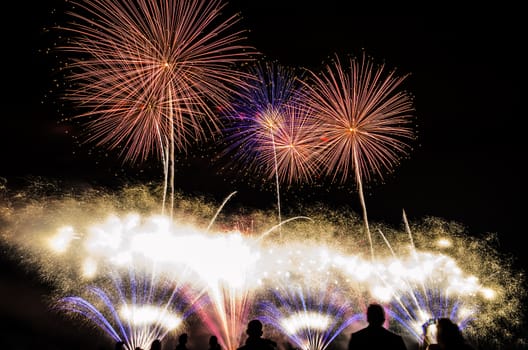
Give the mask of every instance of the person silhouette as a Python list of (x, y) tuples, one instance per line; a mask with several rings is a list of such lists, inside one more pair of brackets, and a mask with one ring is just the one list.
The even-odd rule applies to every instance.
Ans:
[(244, 344), (236, 350), (276, 350), (277, 346), (277, 343), (271, 340), (266, 338), (262, 338), (263, 332), (262, 330), (263, 326), (261, 322), (258, 319), (250, 320), (247, 326), (246, 333), (248, 336)]
[(161, 343), (160, 339), (156, 339), (151, 343), (150, 350), (161, 350)]
[(178, 341), (178, 343), (175, 348), (175, 350), (188, 350), (186, 345), (188, 341), (188, 335), (187, 333), (183, 333), (179, 336)]
[(122, 341), (118, 341), (115, 343), (114, 350), (125, 350), (125, 346), (124, 345), (126, 344)]
[(403, 337), (383, 327), (386, 318), (385, 315), (385, 311), (382, 305), (376, 303), (372, 303), (367, 306), (366, 315), (368, 326), (351, 334), (348, 346), (348, 350), (408, 350), (403, 340)]
[(475, 350), (470, 344), (466, 342), (458, 325), (448, 318), (439, 318), (436, 322), (436, 344), (431, 344), (427, 346), (426, 350)]
[(218, 341), (218, 340), (217, 336), (213, 335), (209, 337), (209, 350), (222, 350), (222, 349)]

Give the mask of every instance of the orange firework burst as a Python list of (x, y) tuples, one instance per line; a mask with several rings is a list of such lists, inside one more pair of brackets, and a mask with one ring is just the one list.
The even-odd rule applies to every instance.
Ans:
[(215, 106), (226, 106), (234, 87), (243, 84), (243, 74), (235, 70), (233, 64), (248, 60), (248, 54), (241, 42), (241, 32), (232, 29), (239, 19), (235, 16), (221, 20), (220, 13), (224, 6), (220, 0), (168, 0), (164, 1), (148, 0), (90, 0), (74, 3), (78, 10), (71, 14), (75, 21), (65, 30), (74, 36), (62, 49), (77, 56), (70, 66), (74, 90), (66, 97), (87, 109), (77, 117), (84, 117), (92, 134), (87, 141), (94, 141), (111, 149), (122, 148), (121, 153), (125, 160), (133, 162), (146, 159), (150, 154), (155, 153), (162, 157), (168, 156), (168, 149), (184, 151), (189, 144), (219, 130), (219, 120), (215, 115)]
[(345, 182), (353, 170), (363, 208), (363, 215), (370, 242), (371, 240), (363, 194), (362, 185), (363, 179), (369, 180), (372, 173), (383, 178), (383, 170), (392, 170), (401, 155), (409, 150), (408, 141), (415, 137), (411, 125), (413, 108), (412, 99), (408, 93), (396, 91), (407, 76), (399, 77), (392, 71), (386, 74), (384, 65), (377, 66), (364, 55), (362, 60), (350, 59), (349, 66), (343, 66), (337, 57), (320, 76), (311, 72), (311, 83), (305, 83), (307, 90), (306, 103), (314, 112), (318, 125), (322, 147), (319, 153), (320, 163), (327, 173), (334, 180)]

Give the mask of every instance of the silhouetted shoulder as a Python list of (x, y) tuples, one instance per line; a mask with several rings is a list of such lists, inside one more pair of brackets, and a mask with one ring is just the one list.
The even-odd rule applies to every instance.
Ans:
[(401, 336), (382, 327), (375, 327), (369, 326), (351, 334), (348, 349), (351, 350), (375, 350), (380, 349), (403, 350), (407, 350), (406, 346)]
[(247, 342), (246, 340), (246, 344), (238, 348), (237, 350), (277, 350), (275, 342), (269, 339), (263, 338), (249, 339), (249, 337)]

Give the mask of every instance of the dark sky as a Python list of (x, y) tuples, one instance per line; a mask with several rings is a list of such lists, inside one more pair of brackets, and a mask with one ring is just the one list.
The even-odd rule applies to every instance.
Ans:
[[(515, 256), (517, 266), (526, 268), (528, 261), (521, 241), (525, 239), (523, 200), (525, 190), (523, 126), (526, 113), (521, 107), (524, 96), (525, 55), (521, 54), (526, 42), (521, 10), (501, 3), (469, 9), (435, 3), (428, 9), (407, 7), (357, 6), (347, 1), (306, 2), (302, 1), (250, 1), (230, 1), (229, 10), (240, 11), (243, 18), (240, 24), (248, 30), (248, 42), (269, 58), (288, 65), (317, 69), (332, 54), (360, 54), (363, 48), (372, 56), (403, 73), (411, 73), (405, 87), (414, 95), (419, 135), (415, 149), (385, 183), (368, 186), (366, 197), (370, 218), (399, 225), (403, 208), (411, 220), (429, 216), (436, 216), (462, 223), (474, 235), (497, 232), (503, 252)], [(59, 66), (53, 54), (43, 54), (53, 44), (53, 35), (43, 29), (61, 22), (62, 1), (48, 0), (31, 3), (17, 2), (4, 9), (2, 55), (3, 63), (2, 125), (0, 129), (0, 177), (7, 179), (7, 187), (31, 176), (83, 182), (103, 183), (116, 173), (132, 179), (158, 175), (152, 171), (141, 172), (137, 166), (133, 168), (122, 167), (120, 161), (111, 155), (105, 158), (74, 143), (69, 125), (59, 122), (65, 109), (58, 108), (55, 99), (57, 89), (54, 70)], [(240, 190), (239, 201), (255, 198), (250, 189), (229, 187), (222, 179), (210, 172), (202, 161), (191, 165), (181, 179), (194, 179), (182, 185), (186, 191), (209, 193), (221, 198), (234, 190)], [(0, 267), (0, 292), (5, 293), (23, 288), (28, 276), (17, 278), (16, 263), (3, 257)], [(347, 203), (360, 210), (355, 196), (341, 196), (338, 189), (330, 189), (324, 198), (333, 204)], [(258, 195), (265, 206), (273, 205), (273, 193)], [(38, 294), (38, 286), (26, 285), (26, 292)], [(32, 317), (28, 311), (16, 321), (23, 322)], [(0, 313), (11, 312), (0, 303)]]

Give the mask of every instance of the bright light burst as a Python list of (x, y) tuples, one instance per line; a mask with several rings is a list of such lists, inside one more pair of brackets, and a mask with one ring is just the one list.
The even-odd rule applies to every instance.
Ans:
[(113, 284), (102, 286), (90, 285), (84, 293), (84, 297), (78, 296), (71, 296), (60, 298), (56, 304), (56, 309), (65, 311), (69, 316), (81, 315), (81, 322), (92, 322), (96, 325), (115, 341), (123, 341), (130, 350), (140, 347), (146, 350), (155, 339), (163, 339), (171, 332), (181, 327), (184, 320), (194, 312), (195, 303), (198, 299), (191, 295), (190, 290), (185, 286), (164, 278), (157, 278), (153, 275), (139, 273), (132, 267), (128, 274), (128, 279), (122, 278), (120, 274), (115, 271), (109, 272), (113, 277)]
[[(54, 295), (68, 314), (78, 315), (83, 322), (93, 322), (114, 339), (126, 339), (131, 344), (146, 344), (153, 336), (162, 337), (175, 327), (204, 327), (218, 336), (225, 348), (232, 350), (238, 346), (249, 316), (269, 321), (279, 332), (303, 349), (324, 349), (338, 334), (350, 332), (349, 323), (358, 318), (368, 300), (377, 300), (385, 305), (392, 321), (390, 326), (420, 342), (421, 326), (427, 319), (447, 316), (457, 321), (471, 337), (504, 339), (509, 335), (498, 332), (493, 325), (517, 312), (525, 292), (522, 275), (511, 273), (487, 241), (472, 240), (440, 221), (432, 221), (412, 228), (413, 244), (409, 244), (409, 234), (383, 228), (385, 243), (377, 241), (375, 259), (364, 258), (360, 245), (361, 224), (339, 214), (318, 209), (308, 213), (312, 220), (291, 221), (283, 226), (283, 237), (277, 240), (274, 235), (261, 235), (274, 221), (271, 213), (244, 214), (245, 219), (254, 220), (255, 231), (245, 233), (229, 230), (237, 225), (228, 218), (211, 226), (208, 216), (215, 212), (207, 203), (181, 198), (173, 219), (155, 214), (155, 200), (150, 208), (150, 195), (137, 190), (126, 190), (131, 197), (97, 195), (85, 198), (56, 198), (23, 206), (10, 204), (20, 198), (18, 193), (1, 211), (5, 229), (2, 239), (21, 250), (28, 264), (39, 269), (45, 279), (54, 283), (56, 288)], [(117, 208), (133, 208), (136, 204), (138, 212), (130, 213)], [(141, 312), (146, 323), (136, 323)], [(437, 245), (441, 241), (449, 241), (451, 245)]]
[(322, 74), (311, 73), (311, 79), (304, 84), (307, 90), (305, 103), (313, 109), (313, 114), (317, 118), (319, 135), (324, 145), (319, 155), (324, 169), (335, 180), (343, 182), (347, 181), (353, 171), (357, 182), (370, 180), (373, 174), (383, 178), (384, 171), (391, 171), (398, 162), (399, 158), (411, 149), (407, 142), (415, 138), (412, 124), (414, 110), (411, 96), (404, 91), (397, 91), (407, 76), (398, 77), (394, 71), (387, 72), (384, 65), (375, 66), (373, 61), (364, 56), (362, 60), (350, 59), (347, 65), (342, 64), (338, 57), (330, 64), (326, 66)]
[(298, 283), (287, 279), (271, 291), (272, 295), (262, 302), (260, 311), (262, 320), (273, 325), (296, 346), (303, 350), (325, 350), (337, 336), (351, 324), (362, 317), (362, 314), (357, 306), (350, 303), (336, 284), (328, 284), (321, 280), (318, 284)]
[(474, 302), (476, 298), (484, 298), (485, 288), (480, 284), (475, 276), (465, 274), (461, 268), (451, 257), (445, 255), (421, 252), (415, 252), (415, 254), (389, 259), (383, 259), (376, 264), (375, 268), (378, 279), (378, 285), (372, 287), (373, 296), (379, 300), (389, 304), (388, 313), (393, 318), (410, 334), (418, 341), (422, 340), (423, 332), (422, 326), (427, 320), (445, 317), (450, 318), (462, 328), (466, 328), (470, 321), (478, 317), (479, 303)]
[(225, 5), (219, 0), (170, 0), (164, 1), (142, 0), (91, 0), (74, 3), (77, 11), (70, 13), (75, 21), (63, 28), (72, 36), (61, 49), (74, 55), (75, 59), (69, 67), (75, 90), (66, 97), (87, 110), (78, 116), (86, 119), (91, 135), (87, 141), (97, 141), (98, 145), (121, 149), (124, 159), (129, 161), (144, 160), (151, 152), (163, 156), (172, 142), (180, 150), (185, 150), (189, 144), (219, 130), (219, 121), (216, 115), (216, 106), (226, 107), (235, 87), (244, 86), (243, 73), (234, 69), (235, 64), (249, 60), (247, 48), (242, 43), (241, 32), (234, 29), (239, 17), (233, 16), (223, 19), (221, 15)]

